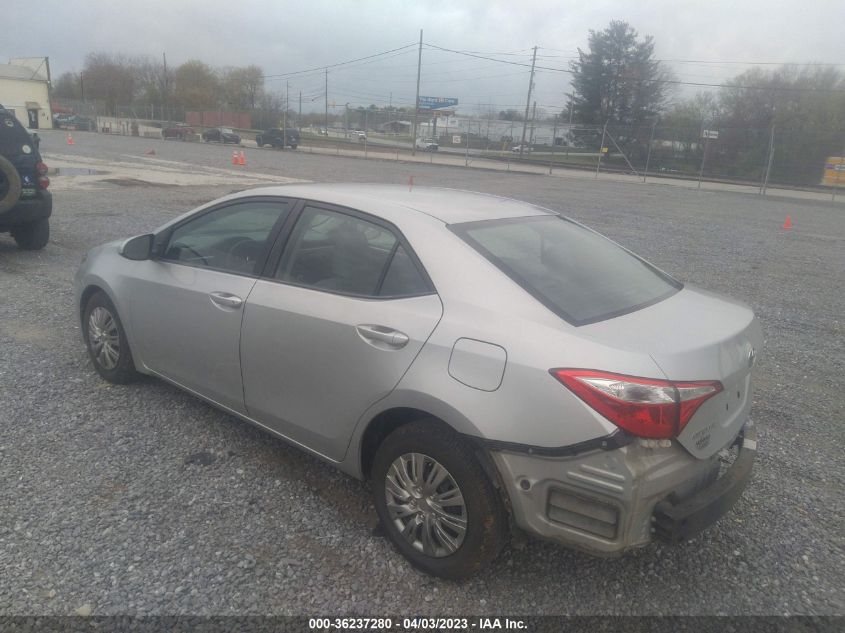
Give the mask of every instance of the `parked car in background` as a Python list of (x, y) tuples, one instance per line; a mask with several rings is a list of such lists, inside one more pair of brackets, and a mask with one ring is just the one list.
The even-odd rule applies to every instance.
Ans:
[(184, 141), (195, 136), (196, 134), (195, 130), (191, 127), (182, 123), (178, 123), (176, 124), (162, 129), (162, 138), (166, 139), (173, 138)]
[(91, 118), (74, 114), (62, 114), (54, 115), (53, 122), (54, 128), (61, 129), (69, 129), (87, 131), (96, 131), (96, 121)]
[(763, 336), (752, 309), (740, 302), (686, 285), (603, 236), (546, 208), (500, 197), (436, 188), (340, 184), (279, 186), (245, 191), (213, 201), (147, 234), (99, 246), (88, 253), (75, 276), (75, 306), (93, 368), (108, 382), (125, 383), (144, 373), (164, 379), (304, 449), (356, 477), (370, 479), (380, 524), (399, 552), (422, 571), (448, 578), (463, 578), (483, 568), (499, 554), (513, 524), (527, 533), (603, 556), (618, 555), (658, 538), (682, 543), (731, 509), (750, 480), (757, 445), (750, 420), (752, 371)]
[(518, 153), (522, 152), (524, 153), (528, 153), (532, 152), (532, 147), (527, 145), (516, 145), (512, 147), (511, 152)]
[(415, 144), (416, 148), (421, 150), (428, 151), (439, 151), (439, 145), (436, 140), (432, 139), (417, 139)]
[(256, 143), (260, 148), (267, 144), (278, 149), (282, 149), (287, 146), (295, 150), (299, 144), (300, 138), (298, 130), (293, 128), (287, 128), (283, 131), (278, 128), (270, 128), (261, 133), (256, 136)]
[(365, 132), (361, 130), (353, 130), (348, 133), (348, 137), (352, 140), (356, 141), (363, 142), (367, 140), (367, 136)]
[(94, 119), (87, 117), (75, 115), (69, 123), (69, 126), (76, 130), (87, 131), (96, 131), (96, 122)]
[(55, 128), (59, 129), (68, 127), (74, 118), (74, 115), (70, 113), (61, 113), (53, 115), (53, 124)]
[(0, 106), (0, 232), (10, 232), (19, 247), (28, 250), (38, 250), (44, 248), (49, 240), (49, 219), (52, 213), (52, 196), (48, 189), (50, 182), (47, 175), (48, 169), (39, 152), (40, 139), (26, 130), (11, 112)]
[(220, 127), (206, 130), (201, 134), (203, 142), (214, 142), (241, 144), (241, 137), (230, 128)]

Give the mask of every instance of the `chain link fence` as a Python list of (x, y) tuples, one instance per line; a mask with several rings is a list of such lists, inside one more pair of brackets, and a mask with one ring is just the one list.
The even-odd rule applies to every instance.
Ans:
[[(548, 169), (565, 168), (630, 174), (645, 178), (664, 177), (768, 186), (824, 190), (845, 186), (845, 129), (834, 130), (721, 127), (710, 128), (669, 126), (658, 120), (638, 126), (568, 124), (551, 121), (533, 121), (525, 125), (525, 142), (522, 146), (523, 122), (476, 117), (451, 117), (439, 121), (420, 116), (416, 138), (438, 143), (441, 154), (463, 154), (467, 164), (478, 157), (515, 164), (546, 165)], [(347, 104), (331, 104), (326, 112), (307, 113), (254, 110), (249, 112), (254, 130), (237, 130), (245, 139), (252, 140), (257, 131), (272, 127), (300, 128), (303, 144), (330, 145), (335, 149), (377, 155), (392, 153), (398, 160), (414, 148), (413, 113), (403, 108), (355, 108)], [(104, 102), (59, 100), (60, 110), (92, 121), (91, 129), (108, 133), (160, 138), (162, 129), (186, 122), (185, 107), (153, 105), (108, 107)], [(416, 149), (425, 150), (425, 142)]]

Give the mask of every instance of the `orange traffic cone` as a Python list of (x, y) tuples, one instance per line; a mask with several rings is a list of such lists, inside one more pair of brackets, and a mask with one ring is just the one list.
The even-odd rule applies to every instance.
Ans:
[(791, 217), (790, 215), (787, 215), (784, 224), (782, 225), (782, 229), (791, 229), (793, 226), (792, 222)]
[(73, 145), (75, 144), (71, 134), (69, 132), (67, 135), (67, 145)]
[(154, 149), (149, 149), (144, 152), (145, 155), (152, 155), (152, 156), (156, 155), (156, 153)]
[(239, 164), (239, 160), (237, 150), (233, 150), (232, 157), (232, 165), (237, 165)]
[(246, 161), (245, 154), (243, 150), (240, 150), (240, 155), (238, 160), (238, 164), (241, 166), (246, 166)]

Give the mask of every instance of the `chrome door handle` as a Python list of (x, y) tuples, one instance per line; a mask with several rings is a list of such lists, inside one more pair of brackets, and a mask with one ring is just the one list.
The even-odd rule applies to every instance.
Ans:
[(404, 347), (409, 341), (409, 337), (405, 334), (396, 330), (382, 326), (374, 325), (357, 325), (356, 329), (360, 336), (369, 342), (379, 342), (398, 349)]
[(210, 293), (210, 298), (212, 302), (218, 305), (235, 309), (242, 307), (243, 301), (240, 297), (229, 293), (216, 291)]

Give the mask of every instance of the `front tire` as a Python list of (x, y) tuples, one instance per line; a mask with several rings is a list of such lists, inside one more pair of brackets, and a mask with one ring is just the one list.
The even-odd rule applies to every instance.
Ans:
[(19, 248), (26, 250), (41, 250), (48, 244), (50, 232), (49, 229), (49, 219), (46, 218), (17, 226), (10, 231)]
[(431, 575), (454, 580), (467, 578), (487, 566), (499, 553), (507, 539), (508, 523), (501, 499), (470, 447), (461, 437), (445, 424), (435, 419), (427, 419), (404, 425), (389, 435), (380, 446), (375, 457), (372, 473), (375, 506), (380, 520), (396, 549), (417, 568)]
[(134, 365), (126, 334), (114, 305), (105, 293), (97, 291), (88, 301), (84, 310), (82, 324), (84, 340), (95, 369), (106, 381), (116, 384), (130, 383), (140, 377)]

